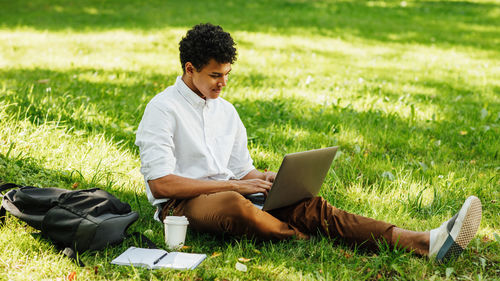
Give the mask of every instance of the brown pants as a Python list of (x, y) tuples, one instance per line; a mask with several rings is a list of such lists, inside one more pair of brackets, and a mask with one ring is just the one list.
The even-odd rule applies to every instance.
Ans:
[(192, 228), (200, 232), (223, 233), (240, 236), (244, 235), (263, 240), (274, 239), (283, 239), (294, 237), (305, 239), (319, 232), (331, 238), (343, 238), (347, 243), (359, 244), (363, 243), (369, 248), (376, 248), (377, 242), (385, 241), (393, 246), (396, 241), (392, 241), (392, 232), (394, 225), (353, 214), (348, 213), (334, 207), (321, 197), (314, 197), (289, 206), (267, 212), (259, 209), (237, 192), (228, 191), (201, 195), (194, 198), (181, 200), (171, 200), (167, 202), (162, 211), (162, 218), (168, 215), (183, 215), (187, 217)]

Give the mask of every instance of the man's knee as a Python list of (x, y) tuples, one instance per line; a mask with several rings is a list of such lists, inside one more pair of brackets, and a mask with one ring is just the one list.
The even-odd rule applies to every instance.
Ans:
[(255, 212), (253, 204), (239, 193), (232, 191), (222, 192), (218, 194), (219, 208), (218, 214), (220, 226), (224, 232), (229, 232), (235, 234), (245, 234), (250, 226), (255, 224)]
[[(198, 207), (200, 212), (204, 214), (210, 213), (215, 218), (225, 218), (233, 220), (242, 219), (248, 216), (248, 214), (253, 206), (253, 204), (242, 195), (240, 193), (233, 191), (223, 191), (225, 192), (220, 192), (206, 195), (202, 201), (191, 202)], [(200, 208), (200, 204), (205, 205)], [(209, 204), (203, 204), (209, 202)]]
[(253, 204), (239, 193), (231, 191), (224, 194), (225, 198), (224, 203), (226, 212), (226, 216), (231, 218), (236, 219), (244, 220), (248, 218), (252, 212)]
[(232, 202), (238, 201), (244, 199), (242, 200), (246, 199), (239, 193), (235, 191), (224, 191), (222, 192), (215, 193), (209, 196), (212, 196), (217, 197), (217, 201), (221, 202), (219, 203), (229, 204)]

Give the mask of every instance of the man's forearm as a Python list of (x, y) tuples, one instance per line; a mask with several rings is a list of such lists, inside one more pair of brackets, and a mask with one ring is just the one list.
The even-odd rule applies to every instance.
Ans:
[(171, 174), (154, 180), (147, 181), (154, 197), (157, 198), (167, 198), (180, 199), (191, 198), (199, 195), (223, 191), (235, 190), (234, 184), (230, 181), (201, 180), (188, 178)]
[(266, 173), (262, 173), (256, 170), (252, 171), (240, 180), (228, 180), (224, 181), (210, 180), (200, 180), (183, 177), (171, 174), (157, 179), (148, 181), (149, 186), (152, 193), (155, 198), (164, 198), (181, 199), (192, 198), (204, 194), (226, 191), (235, 191), (243, 195), (261, 192), (268, 194), (267, 193), (271, 186), (271, 179), (262, 179), (262, 177), (266, 178)]

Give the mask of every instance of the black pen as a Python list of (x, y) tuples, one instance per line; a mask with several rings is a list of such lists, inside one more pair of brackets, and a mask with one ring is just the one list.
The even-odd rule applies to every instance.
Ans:
[(153, 262), (153, 265), (155, 265), (162, 259), (169, 254), (168, 253), (169, 252), (164, 253), (163, 255)]

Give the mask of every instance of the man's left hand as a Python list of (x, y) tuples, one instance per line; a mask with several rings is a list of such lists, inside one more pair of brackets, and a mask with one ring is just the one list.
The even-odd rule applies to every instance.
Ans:
[(264, 174), (264, 180), (271, 182), (275, 182), (274, 181), (276, 177), (277, 173), (270, 171), (266, 171), (262, 174)]

